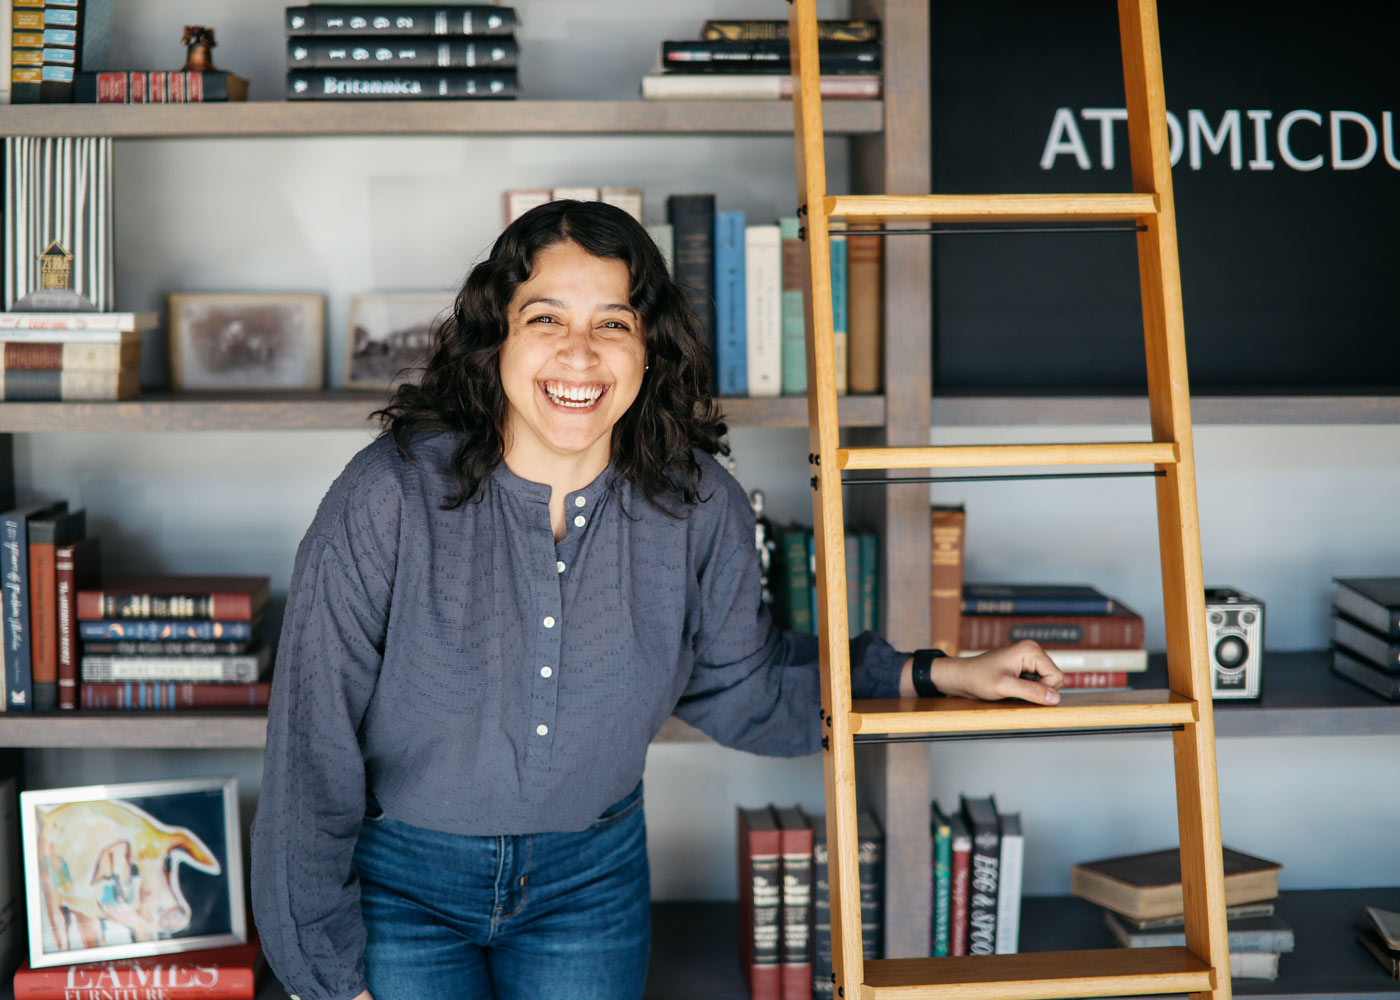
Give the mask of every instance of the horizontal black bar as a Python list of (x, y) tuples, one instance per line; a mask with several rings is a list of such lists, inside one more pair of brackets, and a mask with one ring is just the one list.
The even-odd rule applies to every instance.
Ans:
[[(986, 226), (956, 227), (942, 227), (922, 229), (894, 228), (848, 230), (845, 235), (855, 232), (865, 235), (930, 235), (934, 236), (949, 235), (1038, 234), (1083, 233), (1138, 233), (1147, 231), (1146, 225), (1068, 225), (1058, 226), (994, 227)], [(806, 230), (803, 226), (799, 231), (799, 237), (805, 240)]]
[(1049, 730), (1015, 730), (956, 733), (886, 734), (855, 735), (852, 740), (855, 745), (867, 745), (983, 739), (1001, 739), (1043, 737), (1065, 737), (1111, 735), (1130, 735), (1138, 733), (1160, 733), (1180, 731), (1184, 728), (1179, 725), (1165, 726), (1080, 728)]
[(1165, 470), (1145, 470), (1139, 471), (1046, 473), (1002, 474), (908, 477), (842, 478), (842, 485), (893, 485), (950, 482), (1090, 478), (1160, 477), (1165, 475)]

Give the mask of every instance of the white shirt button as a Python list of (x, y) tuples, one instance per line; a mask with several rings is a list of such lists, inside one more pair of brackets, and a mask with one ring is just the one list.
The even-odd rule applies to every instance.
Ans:
[(540, 673), (543, 678), (550, 678), (552, 675), (552, 668), (548, 666), (542, 666)]
[(586, 506), (586, 498), (580, 495), (575, 497), (575, 506), (580, 508)]
[(578, 515), (574, 520), (574, 526), (582, 528), (586, 523), (586, 518), (582, 515)]
[(552, 616), (548, 616), (543, 619), (543, 624), (545, 628), (553, 628), (556, 623), (554, 618)]
[(543, 736), (547, 735), (548, 731), (548, 726), (541, 724), (537, 726), (536, 732), (539, 736)]
[(556, 561), (556, 568), (558, 573), (563, 573), (566, 568), (565, 562), (561, 561)]

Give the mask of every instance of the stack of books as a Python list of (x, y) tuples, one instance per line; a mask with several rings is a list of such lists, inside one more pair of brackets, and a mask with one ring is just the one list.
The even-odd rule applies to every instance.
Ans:
[(104, 579), (95, 588), (78, 590), (76, 604), (81, 650), (81, 705), (84, 709), (163, 710), (195, 708), (266, 707), (271, 684), (266, 678), (274, 659), (271, 645), (259, 637), (270, 594), (269, 578), (262, 576), (198, 576), (152, 575)]
[[(1170, 849), (1081, 863), (1071, 867), (1071, 894), (1102, 906), (1107, 926), (1117, 940), (1125, 947), (1185, 947), (1184, 904), (1178, 849)], [(1277, 899), (1280, 864), (1225, 847), (1223, 853), (1227, 932), (1231, 972), (1235, 978), (1277, 979), (1280, 955), (1294, 950), (1294, 931), (1275, 915), (1273, 900)]]
[(1391, 701), (1400, 701), (1400, 577), (1338, 578), (1333, 607), (1333, 671)]
[(1038, 642), (1065, 676), (1064, 689), (1127, 689), (1131, 676), (1145, 672), (1148, 664), (1142, 617), (1120, 601), (1086, 584), (1030, 584), (966, 583), (962, 588), (958, 639), (959, 655), (970, 656), (1028, 639)]
[(256, 932), (250, 929), (248, 943), (145, 957), (33, 968), (25, 961), (13, 977), (14, 1000), (108, 1000), (115, 997), (158, 997), (162, 1000), (254, 1000), (266, 966)]
[(74, 707), (76, 668), (75, 591), (96, 579), (99, 539), (88, 536), (86, 514), (82, 509), (70, 510), (67, 499), (34, 502), (0, 514), (0, 576), (5, 582), (3, 637), (6, 694), (3, 709), (9, 712), (49, 711)]
[(110, 22), (112, 0), (15, 0), (4, 4), (5, 22), (1, 28), (8, 36), (9, 45), (0, 47), (0, 70), (3, 74), (4, 100), (10, 103), (68, 103), (74, 100), (74, 80), (81, 65), (93, 65), (92, 59), (105, 57), (105, 24)]
[(1393, 978), (1400, 978), (1400, 913), (1368, 905), (1366, 912), (1369, 922), (1357, 924), (1358, 941), (1382, 966)]
[[(822, 1000), (833, 997), (830, 897), (825, 815), (806, 813), (802, 808), (769, 806), (737, 809), (739, 911), (741, 964), (753, 1000)], [(884, 834), (874, 814), (862, 809), (857, 815), (858, 867), (863, 958), (876, 959), (883, 957)]]
[(293, 100), (504, 99), (518, 96), (516, 21), (514, 8), (489, 4), (437, 4), (429, 6), (386, 4), (321, 4), (286, 8), (287, 56), (286, 98)]
[(123, 400), (140, 394), (140, 366), (143, 332), (154, 329), (158, 320), (155, 313), (77, 312), (0, 312), (0, 355), (3, 359), (3, 383), (0, 387), (0, 401), (24, 401)]
[[(668, 40), (661, 43), (658, 67), (642, 79), (641, 90), (644, 100), (791, 99), (793, 91), (787, 21), (755, 20), (717, 21), (706, 21), (698, 40)], [(871, 99), (881, 97), (882, 56), (879, 21), (825, 20), (817, 24), (822, 97), (829, 99)]]
[(934, 865), (933, 914), (930, 955), (937, 957), (971, 955), (1014, 954), (1019, 950), (1020, 918), (1023, 876), (1024, 842), (1019, 812), (1002, 813), (993, 797), (963, 797), (959, 809), (945, 814), (936, 801), (931, 804), (931, 834)]

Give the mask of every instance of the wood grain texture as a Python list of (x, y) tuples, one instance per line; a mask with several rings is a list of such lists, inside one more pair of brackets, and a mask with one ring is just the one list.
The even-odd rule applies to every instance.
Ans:
[[(460, 101), (237, 102), (184, 105), (0, 105), (0, 134), (39, 136), (110, 136), (118, 138), (142, 138), (377, 135), (528, 134), (785, 134), (792, 130), (792, 112), (787, 101)], [(866, 134), (879, 132), (883, 123), (882, 101), (832, 101), (827, 128), (834, 134)]]
[(873, 961), (867, 964), (867, 980), (860, 995), (867, 1000), (944, 1000), (952, 994), (960, 1000), (1047, 1000), (1051, 998), (1094, 997), (1203, 992), (1211, 988), (1215, 973), (1186, 948), (1118, 949), (970, 957)]
[(862, 700), (854, 703), (850, 724), (853, 734), (892, 734), (996, 732), (1038, 732), (1086, 728), (1171, 726), (1193, 724), (1198, 716), (1199, 704), (1170, 690), (1131, 690), (1076, 693), (1065, 697), (1057, 706), (1045, 706), (1016, 701), (986, 702), (959, 698)]
[(1027, 194), (949, 195), (924, 194), (920, 195), (857, 195), (826, 198), (826, 214), (853, 222), (1038, 222), (1141, 221), (1157, 215), (1157, 199), (1151, 194)]
[(843, 448), (839, 454), (839, 468), (849, 470), (880, 469), (959, 468), (1007, 467), (1063, 465), (1140, 464), (1169, 466), (1176, 462), (1175, 450), (1171, 442), (1144, 442), (1140, 443), (1110, 443), (962, 446), (933, 446), (898, 448)]

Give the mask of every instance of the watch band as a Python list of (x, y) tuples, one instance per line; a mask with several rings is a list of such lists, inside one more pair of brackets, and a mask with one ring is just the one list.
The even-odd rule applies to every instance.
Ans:
[(946, 696), (932, 681), (931, 670), (933, 659), (947, 656), (943, 651), (936, 649), (922, 649), (914, 652), (912, 666), (912, 681), (917, 696), (923, 698), (936, 698)]

